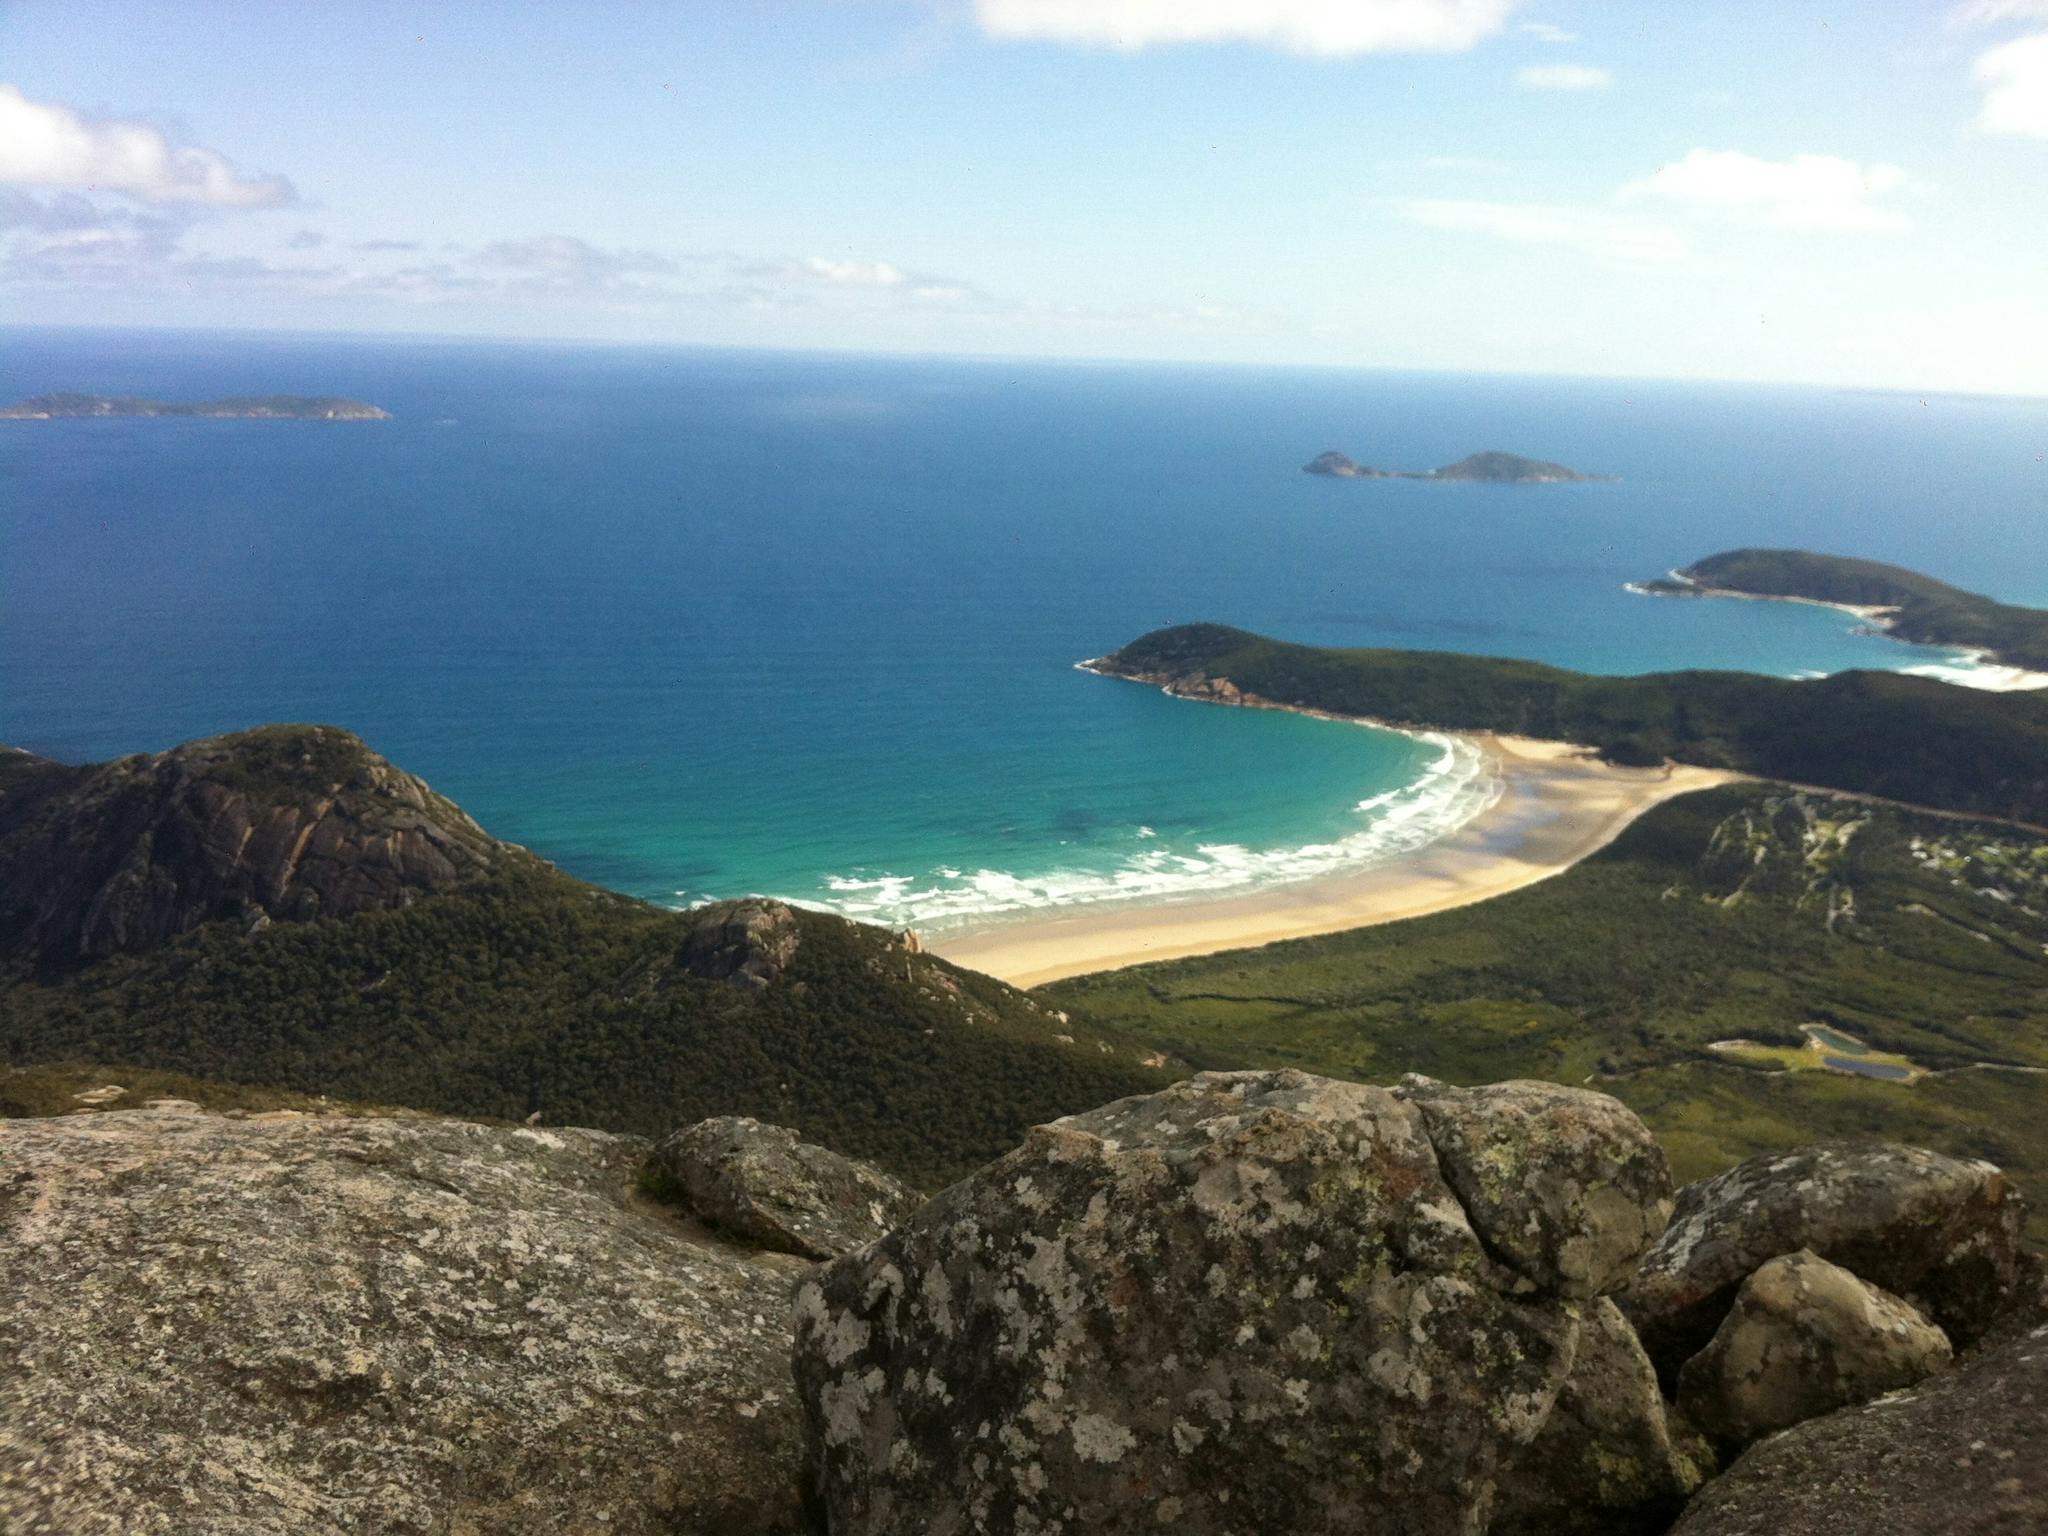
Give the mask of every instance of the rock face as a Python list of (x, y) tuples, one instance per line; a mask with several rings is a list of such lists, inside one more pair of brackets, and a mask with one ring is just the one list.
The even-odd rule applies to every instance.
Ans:
[(1944, 1331), (1958, 1350), (1972, 1345), (2020, 1302), (2027, 1280), (2018, 1239), (2025, 1211), (2022, 1199), (1996, 1167), (1897, 1145), (1829, 1143), (1753, 1159), (1681, 1191), (1673, 1221), (1617, 1300), (1634, 1325), (1669, 1392), (1682, 1365), (1711, 1340), (1748, 1277), (1772, 1259), (1804, 1249), (1911, 1303)]
[(373, 753), (350, 733), (331, 728), (283, 726), (240, 733), (89, 767), (70, 767), (15, 753), (0, 763), (0, 952), (64, 961), (144, 949), (218, 918), (291, 921), (401, 906), (427, 892), (467, 880), (515, 850), (494, 841), (452, 803)]
[(1742, 1284), (1730, 1312), (1707, 1347), (1687, 1362), (1681, 1371), (1679, 1406), (1688, 1419), (1726, 1446), (1739, 1447), (1775, 1431), (1918, 1382), (1948, 1366), (1953, 1356), (1947, 1336), (1909, 1305), (1806, 1250), (1766, 1262)]
[[(938, 1196), (882, 1241), (817, 1272), (798, 1292), (795, 1362), (806, 1419), (814, 1513), (834, 1532), (1100, 1532), (1399, 1531), (1411, 1536), (1482, 1531), (1502, 1470), (1542, 1427), (1574, 1362), (1585, 1288), (1634, 1259), (1615, 1250), (1613, 1232), (1650, 1232), (1670, 1187), (1646, 1166), (1657, 1154), (1633, 1125), (1612, 1141), (1588, 1094), (1530, 1084), (1486, 1098), (1419, 1082), (1403, 1094), (1291, 1073), (1215, 1073), (1033, 1130), (1023, 1147)], [(1537, 1181), (1560, 1196), (1540, 1212), (1498, 1200), (1467, 1210), (1445, 1165), (1515, 1182), (1514, 1157), (1547, 1116), (1560, 1135)], [(1625, 1216), (1605, 1201), (1565, 1198), (1572, 1156), (1585, 1189), (1622, 1167), (1649, 1204)]]
[(1375, 477), (1377, 472), (1360, 464), (1346, 455), (1335, 450), (1329, 450), (1318, 454), (1303, 467), (1304, 473), (1338, 477)]
[(16, 1536), (393, 1536), (397, 1533), (768, 1533), (796, 1528), (799, 1436), (788, 1363), (787, 1299), (800, 1262), (732, 1248), (629, 1193), (646, 1143), (584, 1130), (492, 1129), (454, 1121), (288, 1116), (243, 1119), (151, 1109), (0, 1123), (0, 1478), (0, 1527)]
[(707, 907), (679, 950), (678, 961), (687, 972), (707, 980), (726, 981), (743, 990), (760, 990), (770, 985), (788, 965), (798, 948), (799, 934), (794, 912), (784, 903), (753, 898)]
[(1632, 1275), (1639, 1259), (1664, 1230), (1674, 1205), (1667, 1159), (1639, 1118), (1614, 1098), (1539, 1082), (1514, 1081), (1460, 1090), (1411, 1074), (1399, 1092), (1422, 1110), (1443, 1174), (1494, 1255), (1555, 1294), (1585, 1298), (1609, 1292)]
[(1653, 1368), (1631, 1328), (1610, 1299), (1600, 1298), (1587, 1307), (1573, 1364), (1549, 1418), (1501, 1481), (1489, 1536), (1631, 1536), (1664, 1530), (1711, 1467), (1688, 1446), (1675, 1445)]
[(705, 1223), (750, 1245), (813, 1260), (831, 1259), (877, 1240), (913, 1210), (923, 1197), (877, 1169), (801, 1140), (793, 1131), (746, 1118), (722, 1117), (704, 1121), (663, 1141), (648, 1163), (657, 1187)]
[(1752, 1447), (1693, 1501), (1671, 1536), (1916, 1536), (1920, 1533), (1966, 1533), (1970, 1536), (2036, 1536), (2048, 1527), (2048, 1327), (1993, 1348), (1917, 1388), (1801, 1424)]

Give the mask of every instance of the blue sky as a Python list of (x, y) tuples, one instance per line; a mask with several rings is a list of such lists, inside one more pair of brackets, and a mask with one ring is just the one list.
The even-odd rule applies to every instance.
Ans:
[(778, 0), (697, 4), (27, 3), (0, 6), (0, 317), (26, 322), (230, 326), (1806, 381), (2048, 394), (2048, 0), (1858, 0), (1846, 5), (1517, 0)]

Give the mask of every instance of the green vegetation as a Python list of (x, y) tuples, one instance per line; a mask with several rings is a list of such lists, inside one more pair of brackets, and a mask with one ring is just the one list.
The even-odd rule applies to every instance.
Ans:
[[(2048, 669), (2048, 610), (2006, 604), (1907, 569), (1871, 561), (1792, 550), (1742, 549), (1713, 555), (1677, 573), (1688, 584), (1718, 591), (1892, 609), (1887, 632), (1904, 641), (1985, 650), (2013, 666)], [(1659, 593), (1688, 593), (1691, 588), (1670, 581), (1645, 584)]]
[(0, 1062), (118, 1062), (205, 1078), (469, 1115), (587, 1125), (658, 1135), (713, 1113), (755, 1114), (932, 1187), (1014, 1146), (1028, 1125), (1161, 1084), (1168, 1074), (1140, 1064), (1146, 1052), (1106, 1032), (1061, 1020), (1013, 988), (904, 949), (892, 934), (823, 915), (798, 913), (799, 941), (787, 971), (757, 991), (684, 973), (676, 959), (684, 938), (706, 914), (669, 912), (595, 890), (536, 863), (495, 868), (483, 881), (393, 910), (270, 927), (247, 937), (239, 924), (215, 923), (146, 954), (110, 958), (45, 982), (18, 968), (0, 983)]
[(1500, 451), (1485, 451), (1470, 455), (1454, 464), (1443, 466), (1433, 472), (1432, 478), (1443, 480), (1467, 480), (1494, 483), (1531, 483), (1576, 482), (1594, 478), (1556, 462), (1536, 460)]
[[(1842, 1134), (1884, 1136), (1999, 1162), (2037, 1194), (2036, 1238), (2048, 1232), (2048, 980), (2048, 839), (1769, 786), (1740, 785), (1681, 797), (1646, 815), (1605, 851), (1560, 877), (1476, 906), (1382, 927), (1076, 979), (1040, 989), (1044, 1000), (1158, 1044), (1199, 1068), (1286, 1066), (1383, 1083), (1411, 1070), (1465, 1084), (1522, 1076), (1600, 1087), (1632, 1104), (1662, 1137), (1681, 1179), (1699, 1178), (1756, 1152)], [(1763, 1071), (1728, 1060), (1709, 1048), (1727, 1038), (1798, 1049), (1817, 1022), (1934, 1071), (1908, 1084), (1822, 1071)]]
[[(185, 1074), (114, 1064), (63, 1062), (0, 1071), (0, 1118), (26, 1118), (132, 1109), (147, 1106), (153, 1099), (181, 1099), (216, 1113), (292, 1111), (308, 1113), (387, 1116), (407, 1114), (405, 1110), (363, 1105), (276, 1088), (192, 1077)], [(121, 1089), (120, 1094), (100, 1097), (109, 1086)]]
[(1221, 625), (1197, 624), (1152, 632), (1095, 665), (1104, 672), (1158, 683), (1196, 696), (1221, 696), (1218, 681), (1272, 703), (1447, 729), (1494, 730), (1585, 743), (1622, 762), (1674, 760), (1983, 815), (2048, 824), (2048, 697), (2033, 693), (1995, 694), (1891, 672), (1850, 672), (1800, 681), (1729, 672), (1686, 672), (1619, 678), (1587, 675), (1525, 661), (1432, 652), (1326, 649), (1287, 644)]
[(1360, 464), (1341, 453), (1331, 449), (1320, 454), (1303, 467), (1306, 473), (1346, 478), (1434, 480), (1518, 484), (1579, 482), (1610, 477), (1586, 475), (1556, 462), (1536, 460), (1500, 451), (1478, 452), (1454, 463), (1429, 472), (1386, 470)]

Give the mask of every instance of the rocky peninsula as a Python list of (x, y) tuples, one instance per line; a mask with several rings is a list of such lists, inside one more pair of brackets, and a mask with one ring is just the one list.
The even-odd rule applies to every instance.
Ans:
[(1342, 453), (1332, 450), (1319, 454), (1302, 468), (1307, 473), (1339, 478), (1462, 481), (1498, 484), (1537, 484), (1578, 483), (1613, 480), (1612, 476), (1588, 474), (1554, 462), (1538, 460), (1496, 450), (1482, 451), (1431, 471), (1388, 470), (1361, 464)]
[(98, 417), (118, 417), (353, 421), (390, 420), (390, 413), (380, 407), (350, 398), (283, 395), (223, 398), (209, 401), (181, 402), (75, 393), (53, 393), (33, 397), (0, 409), (0, 420), (41, 420)]
[(1749, 548), (1718, 553), (1655, 579), (1630, 584), (1630, 590), (1650, 596), (1723, 597), (1806, 603), (1835, 608), (1861, 618), (1875, 631), (1908, 643), (1957, 649), (2016, 672), (2008, 687), (2048, 687), (2048, 610), (2001, 602), (1897, 565), (1799, 550)]

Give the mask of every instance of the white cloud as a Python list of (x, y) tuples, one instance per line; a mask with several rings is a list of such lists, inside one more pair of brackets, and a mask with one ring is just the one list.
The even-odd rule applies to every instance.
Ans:
[(1687, 260), (1692, 253), (1681, 233), (1655, 221), (1607, 209), (1566, 205), (1510, 203), (1446, 199), (1415, 199), (1397, 205), (1401, 216), (1411, 223), (1435, 229), (1483, 235), (1512, 242), (1573, 248), (1620, 266), (1662, 265)]
[(1420, 163), (1423, 169), (1458, 174), (1476, 174), (1495, 175), (1504, 174), (1512, 168), (1507, 162), (1493, 158), (1459, 155), (1431, 155), (1423, 158)]
[(2007, 41), (1979, 55), (1973, 72), (1987, 90), (1976, 124), (1984, 133), (2048, 138), (2048, 32)]
[(31, 102), (13, 85), (0, 85), (0, 184), (68, 188), (125, 194), (152, 203), (234, 208), (274, 207), (297, 200), (292, 184), (283, 177), (248, 175), (215, 150), (173, 143), (161, 129), (141, 121), (88, 118), (67, 107)]
[[(258, 296), (324, 302), (530, 312), (572, 317), (672, 317), (710, 311), (756, 310), (878, 315), (942, 313), (969, 318), (1002, 316), (1018, 309), (970, 285), (880, 260), (750, 257), (730, 252), (670, 251), (603, 247), (576, 236), (557, 233), (445, 248), (445, 257), (423, 262), (419, 242), (382, 237), (341, 244), (313, 230), (278, 235), (271, 256), (222, 255), (200, 248), (217, 229), (181, 210), (165, 212), (114, 206), (74, 193), (32, 194), (0, 188), (0, 289), (117, 291), (234, 301)], [(331, 260), (308, 259), (315, 251), (334, 253)]]
[(912, 280), (904, 271), (888, 262), (866, 262), (811, 256), (802, 265), (807, 272), (825, 282), (842, 286), (876, 288), (896, 288), (904, 286)]
[(1517, 29), (1520, 34), (1540, 43), (1559, 45), (1578, 41), (1578, 34), (1549, 23), (1531, 21), (1521, 23)]
[(1273, 46), (1293, 53), (1328, 57), (1383, 53), (1459, 52), (1500, 31), (1521, 0), (975, 0), (975, 16), (984, 33), (1003, 39), (1049, 41), (1130, 51), (1160, 44), (1242, 42)]
[(1580, 91), (1604, 89), (1612, 85), (1613, 80), (1609, 70), (1596, 66), (1569, 64), (1527, 66), (1517, 71), (1516, 79), (1523, 88), (1546, 91)]
[(1986, 25), (2004, 22), (2048, 17), (2048, 0), (1966, 0), (1953, 12), (1953, 19), (1959, 23), (1969, 25)]
[(1864, 165), (1835, 156), (1802, 153), (1783, 161), (1770, 161), (1734, 151), (1701, 149), (1622, 189), (1622, 199), (1650, 199), (1674, 204), (1692, 213), (1778, 228), (1876, 233), (1903, 230), (1911, 223), (1903, 214), (1874, 201), (1907, 185), (1906, 173), (1896, 166), (1879, 163)]
[[(525, 273), (527, 282), (574, 290), (600, 290), (634, 286), (641, 277), (672, 273), (678, 268), (675, 260), (649, 251), (605, 251), (575, 236), (549, 235), (526, 239), (494, 242), (478, 252), (477, 259), (483, 266)], [(404, 248), (405, 242), (380, 242), (388, 249)]]

